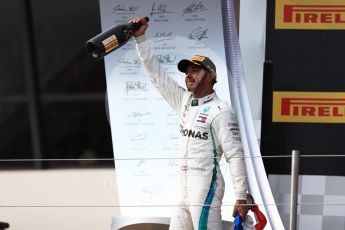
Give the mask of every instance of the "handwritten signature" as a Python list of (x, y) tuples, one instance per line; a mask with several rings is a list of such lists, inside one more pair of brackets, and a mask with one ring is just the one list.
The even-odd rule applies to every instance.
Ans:
[(160, 14), (173, 13), (175, 12), (167, 11), (167, 4), (157, 4), (156, 6), (156, 3), (153, 3), (151, 10), (151, 11), (150, 15), (153, 16), (151, 15)]
[(158, 195), (162, 192), (160, 187), (157, 185), (148, 185), (143, 187), (142, 186), (141, 193), (142, 194), (148, 196), (148, 198), (152, 198)]
[(136, 112), (133, 112), (126, 117), (136, 117), (134, 118), (148, 116), (150, 115), (150, 112), (146, 112), (142, 113), (143, 112), (134, 111)]
[(121, 14), (134, 14), (139, 7), (135, 6), (132, 6), (126, 7), (122, 5), (117, 5), (112, 9), (112, 13)]
[(167, 54), (169, 55), (156, 55), (156, 57), (159, 63), (160, 62), (162, 64), (176, 64), (176, 56), (171, 55)]
[(133, 142), (145, 141), (147, 139), (147, 135), (145, 134), (139, 134), (135, 136), (130, 140)]
[(168, 31), (170, 32), (155, 32), (157, 33), (153, 36), (156, 38), (162, 38), (163, 37), (164, 38), (168, 38), (173, 36), (173, 31)]
[(197, 27), (197, 28), (192, 31), (192, 32), (187, 35), (187, 38), (195, 40), (201, 40), (209, 37), (207, 35), (208, 29), (204, 29), (201, 27)]
[(175, 36), (173, 35), (173, 31), (168, 31), (170, 32), (156, 32), (156, 33), (153, 38), (155, 42), (170, 41), (175, 39)]
[(147, 160), (140, 160), (136, 166), (136, 167), (140, 167), (144, 165), (146, 161)]
[(126, 82), (126, 86), (127, 94), (129, 93), (127, 92), (134, 91), (148, 91), (147, 84), (143, 82), (137, 81), (128, 81)]
[(178, 167), (178, 164), (176, 160), (174, 158), (173, 160), (169, 160), (168, 165), (168, 167)]
[(120, 58), (116, 61), (116, 65), (124, 64), (129, 65), (134, 65), (136, 66), (141, 64), (140, 60), (138, 59), (124, 58)]
[(186, 7), (183, 11), (183, 13), (181, 17), (182, 17), (186, 14), (190, 14), (196, 12), (204, 11), (207, 10), (205, 6), (203, 5), (201, 1), (198, 4), (194, 3), (193, 3)]

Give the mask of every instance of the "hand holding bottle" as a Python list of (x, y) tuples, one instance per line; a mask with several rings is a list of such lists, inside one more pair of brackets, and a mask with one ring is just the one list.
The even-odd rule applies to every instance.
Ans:
[(148, 20), (145, 19), (147, 18), (134, 18), (130, 20), (129, 19), (129, 23), (132, 23), (137, 24), (137, 23), (141, 25), (139, 29), (133, 34), (134, 37), (138, 37), (144, 35), (146, 30), (148, 27)]

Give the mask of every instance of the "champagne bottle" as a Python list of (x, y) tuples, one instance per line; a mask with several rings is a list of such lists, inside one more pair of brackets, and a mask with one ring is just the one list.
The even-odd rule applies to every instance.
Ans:
[[(117, 25), (111, 27), (105, 31), (97, 35), (86, 42), (86, 50), (90, 57), (96, 60), (100, 59), (119, 48), (128, 42), (135, 32), (142, 26), (141, 22), (137, 23), (128, 23)], [(144, 19), (148, 22), (150, 18), (146, 17)]]

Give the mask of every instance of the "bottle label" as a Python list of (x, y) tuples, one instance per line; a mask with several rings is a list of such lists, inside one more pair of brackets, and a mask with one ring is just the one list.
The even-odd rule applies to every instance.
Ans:
[(114, 49), (119, 45), (117, 37), (114, 35), (111, 36), (102, 41), (102, 43), (105, 49), (106, 54), (107, 53)]

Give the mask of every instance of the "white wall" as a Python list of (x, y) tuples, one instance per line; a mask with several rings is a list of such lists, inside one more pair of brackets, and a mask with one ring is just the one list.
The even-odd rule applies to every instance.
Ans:
[(22, 207), (25, 206), (106, 206), (118, 205), (118, 201), (116, 189), (115, 169), (90, 169), (86, 170), (33, 170), (11, 171), (0, 171), (0, 180), (1, 184), (0, 197), (0, 221), (7, 222), (10, 224), (9, 230), (68, 230), (70, 229), (95, 230), (111, 229), (111, 217), (120, 215), (119, 208), (115, 207)]

